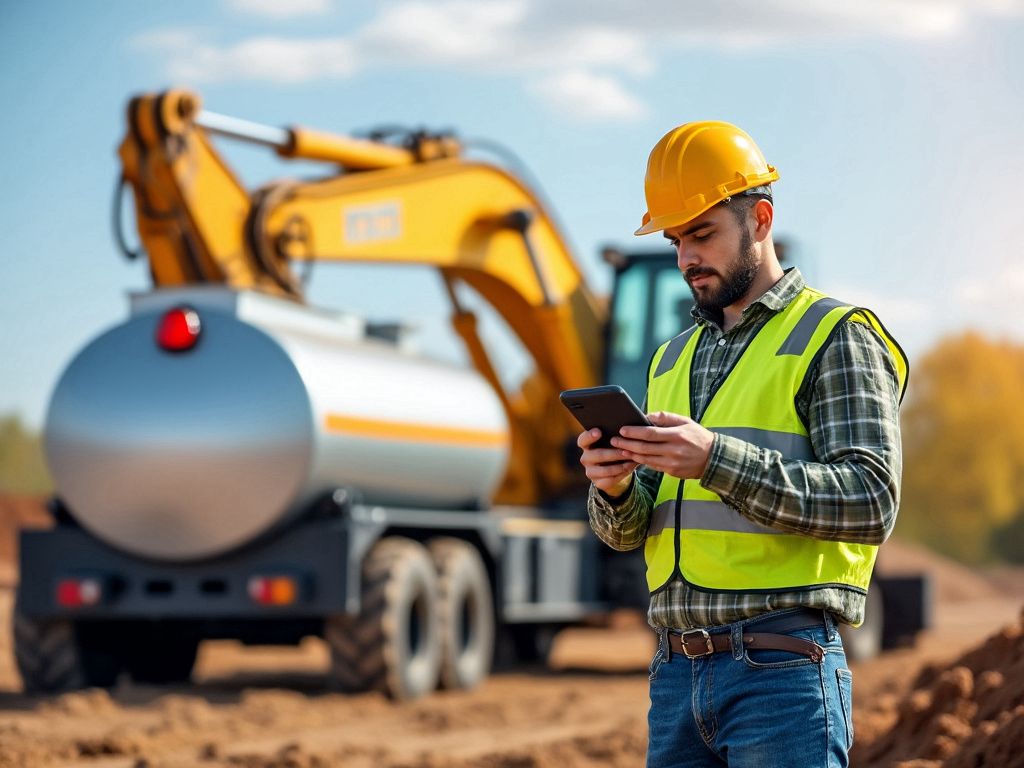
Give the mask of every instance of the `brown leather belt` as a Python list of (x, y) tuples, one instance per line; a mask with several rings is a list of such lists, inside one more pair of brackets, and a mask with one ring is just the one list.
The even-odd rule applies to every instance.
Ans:
[[(672, 652), (682, 654), (691, 659), (701, 658), (716, 653), (732, 650), (731, 632), (711, 634), (702, 628), (677, 634), (672, 632), (667, 633), (669, 647)], [(821, 662), (824, 656), (824, 649), (813, 641), (778, 633), (743, 633), (742, 640), (744, 647), (761, 650), (779, 650), (791, 652), (805, 656), (814, 662)]]

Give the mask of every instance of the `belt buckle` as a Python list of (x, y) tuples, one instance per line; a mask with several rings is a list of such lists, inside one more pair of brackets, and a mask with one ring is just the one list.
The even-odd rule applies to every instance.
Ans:
[[(709, 655), (714, 654), (714, 647), (709, 633), (703, 629), (691, 630), (681, 633), (681, 644), (685, 656), (690, 659), (698, 658)], [(704, 650), (700, 652), (691, 653), (688, 647), (687, 637), (690, 635), (700, 635), (705, 646)]]

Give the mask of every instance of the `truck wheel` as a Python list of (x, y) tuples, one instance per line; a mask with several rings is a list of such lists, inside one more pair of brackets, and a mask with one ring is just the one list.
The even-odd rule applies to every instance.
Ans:
[(189, 681), (197, 655), (199, 641), (197, 637), (173, 625), (158, 622), (150, 624), (135, 626), (126, 632), (127, 649), (125, 663), (132, 680), (137, 683), (160, 685)]
[(440, 538), (430, 541), (428, 545), (438, 576), (440, 638), (442, 653), (440, 680), (442, 687), (449, 689), (469, 689), (479, 684), (490, 672), (494, 646), (494, 617), (490, 583), (485, 566), (477, 550), (467, 542), (453, 538)]
[(14, 648), (16, 663), (26, 693), (53, 693), (89, 687), (112, 687), (115, 683), (122, 666), (111, 643), (104, 643), (102, 635), (75, 626), (71, 621), (62, 619), (38, 619), (26, 616), (16, 610), (14, 617)]
[(878, 656), (882, 649), (884, 628), (884, 600), (881, 589), (873, 581), (869, 586), (865, 607), (865, 616), (863, 624), (859, 627), (855, 628), (845, 624), (840, 625), (840, 634), (842, 638), (847, 660), (857, 662), (869, 660)]
[(412, 699), (432, 691), (438, 685), (441, 657), (437, 604), (437, 577), (429, 554), (421, 544), (403, 537), (388, 537), (377, 542), (366, 556), (362, 570), (361, 612), (357, 617), (331, 616), (325, 623), (325, 638), (332, 652), (331, 675), (336, 684), (346, 691), (379, 690), (398, 700)]

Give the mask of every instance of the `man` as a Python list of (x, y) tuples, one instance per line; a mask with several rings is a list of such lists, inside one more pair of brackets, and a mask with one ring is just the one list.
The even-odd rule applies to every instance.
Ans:
[(624, 427), (605, 450), (592, 447), (600, 431), (581, 433), (582, 462), (592, 483), (589, 505), (591, 525), (601, 539), (616, 550), (644, 547), (651, 601), (648, 620), (659, 633), (659, 649), (651, 665), (648, 766), (743, 766), (748, 768), (846, 766), (852, 740), (851, 683), (837, 623), (860, 624), (876, 550), (893, 529), (898, 505), (901, 464), (898, 406), (906, 384), (907, 364), (902, 351), (870, 311), (844, 304), (807, 287), (797, 269), (782, 270), (772, 242), (773, 206), (770, 186), (779, 176), (747, 134), (728, 123), (702, 121), (671, 130), (651, 151), (645, 182), (648, 211), (637, 234), (662, 231), (677, 253), (678, 265), (694, 296), (696, 325), (663, 345), (651, 359), (647, 403), (652, 427)]

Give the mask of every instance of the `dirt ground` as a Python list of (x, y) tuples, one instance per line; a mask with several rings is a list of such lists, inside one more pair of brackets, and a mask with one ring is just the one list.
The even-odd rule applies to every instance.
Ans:
[[(550, 665), (495, 674), (476, 691), (442, 692), (416, 702), (395, 704), (375, 694), (348, 696), (325, 692), (326, 648), (311, 638), (297, 648), (247, 648), (230, 641), (209, 641), (202, 646), (191, 687), (160, 688), (134, 685), (123, 679), (111, 693), (97, 689), (48, 698), (23, 696), (12, 656), (9, 616), (13, 601), (12, 568), (0, 562), (0, 626), (0, 767), (91, 766), (98, 768), (175, 768), (179, 766), (233, 766), (245, 768), (441, 768), (537, 768), (642, 765), (646, 741), (647, 665), (654, 648), (652, 634), (635, 618), (621, 615), (612, 627), (568, 629), (557, 638)], [(1024, 644), (1019, 627), (1024, 575), (1019, 569), (980, 574), (895, 541), (888, 543), (880, 565), (890, 571), (924, 569), (932, 573), (937, 600), (934, 628), (922, 635), (914, 648), (891, 652), (872, 662), (853, 666), (855, 685), (855, 767), (1024, 766)], [(8, 508), (7, 517), (41, 519), (30, 510)], [(0, 530), (0, 554), (9, 555), (12, 548)]]

